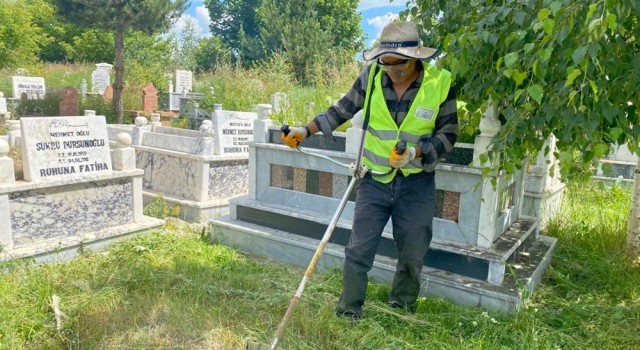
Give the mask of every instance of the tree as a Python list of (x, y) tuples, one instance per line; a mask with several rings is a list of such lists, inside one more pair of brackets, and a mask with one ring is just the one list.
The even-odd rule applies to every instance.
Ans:
[(228, 48), (221, 41), (219, 37), (214, 36), (201, 39), (195, 53), (196, 71), (212, 71), (218, 63), (226, 62), (230, 62), (232, 55)]
[(67, 56), (73, 61), (78, 62), (113, 62), (115, 57), (114, 42), (114, 34), (111, 32), (103, 30), (89, 29), (88, 30), (84, 30), (72, 38), (73, 45), (71, 47)]
[(161, 33), (167, 30), (174, 21), (185, 11), (188, 0), (51, 0), (57, 8), (57, 14), (67, 21), (86, 28), (96, 28), (114, 32), (115, 58), (115, 75), (113, 104), (118, 123), (122, 123), (123, 115), (122, 96), (124, 73), (124, 43), (125, 33), (131, 30), (135, 30), (150, 34), (155, 33)]
[(332, 62), (326, 62), (330, 52), (335, 52), (351, 60), (357, 50), (363, 47), (363, 38), (360, 22), (361, 17), (356, 11), (358, 0), (311, 0), (305, 1), (271, 0), (264, 0), (257, 12), (261, 23), (260, 34), (262, 44), (268, 55), (274, 52), (282, 51), (286, 53), (294, 68), (296, 78), (302, 83), (314, 83), (314, 72), (328, 67)]
[[(462, 1), (418, 0), (406, 13), (422, 23), (433, 43), (440, 45), (444, 53), (438, 64), (448, 67), (459, 82), (461, 99), (468, 103), (467, 108), (477, 110), (490, 100), (498, 104), (504, 119), (503, 126), (495, 138), (488, 156), (500, 160), (500, 166), (508, 171), (520, 165), (520, 159), (541, 149), (547, 136), (554, 134), (557, 138), (558, 157), (563, 176), (578, 163), (586, 172), (599, 158), (608, 154), (611, 145), (627, 143), (632, 152), (639, 153), (640, 128), (638, 104), (640, 100), (640, 76), (636, 73), (640, 64), (640, 3), (636, 0), (540, 0)], [(630, 249), (637, 257), (640, 234), (630, 226)], [(636, 200), (640, 199), (640, 192), (636, 192)], [(640, 215), (640, 210), (634, 210), (636, 216)]]
[(179, 66), (184, 69), (195, 70), (196, 66), (196, 60), (195, 56), (200, 40), (197, 34), (195, 21), (188, 19), (185, 21), (180, 34), (178, 42), (179, 49), (177, 55), (177, 59)]
[(41, 46), (46, 45), (51, 39), (37, 23), (38, 19), (53, 14), (53, 9), (47, 3), (41, 0), (0, 0), (0, 44), (0, 68), (13, 67), (37, 61), (38, 55)]
[(208, 9), (211, 19), (210, 30), (213, 36), (217, 36), (234, 51), (239, 52), (242, 47), (242, 38), (258, 38), (260, 25), (257, 17), (256, 10), (261, 4), (262, 0), (205, 0), (204, 4)]

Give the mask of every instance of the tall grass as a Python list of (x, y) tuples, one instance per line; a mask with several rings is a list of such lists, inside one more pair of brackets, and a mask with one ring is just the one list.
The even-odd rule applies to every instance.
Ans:
[[(268, 343), (276, 328), (303, 273), (300, 269), (245, 255), (231, 248), (208, 243), (206, 228), (192, 225), (180, 226), (171, 222), (167, 229), (113, 246), (106, 252), (87, 252), (70, 262), (40, 265), (18, 260), (4, 264), (4, 274), (0, 280), (0, 349), (243, 349), (246, 340)], [(623, 255), (625, 228), (630, 199), (628, 191), (620, 188), (598, 188), (585, 184), (570, 184), (561, 214), (549, 224), (548, 233), (558, 238), (558, 246), (545, 277), (526, 308), (513, 315), (489, 312), (478, 308), (462, 307), (439, 299), (420, 299), (417, 312), (410, 314), (386, 307), (389, 285), (370, 283), (364, 319), (355, 325), (335, 317), (333, 312), (340, 290), (341, 273), (337, 271), (315, 275), (296, 310), (283, 339), (281, 349), (527, 349), (636, 349), (640, 343), (640, 271)], [(50, 301), (54, 294), (60, 297), (60, 309), (66, 316), (58, 329)]]

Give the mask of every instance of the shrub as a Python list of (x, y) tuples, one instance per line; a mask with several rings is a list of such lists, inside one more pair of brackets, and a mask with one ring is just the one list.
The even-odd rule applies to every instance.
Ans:
[(144, 213), (145, 215), (161, 219), (170, 216), (174, 217), (178, 217), (180, 213), (181, 209), (179, 205), (169, 206), (165, 200), (162, 194), (158, 194), (154, 200), (147, 205), (144, 209)]
[(31, 99), (21, 98), (14, 110), (11, 112), (18, 118), (25, 116), (57, 116), (59, 113), (59, 101), (57, 92), (47, 92), (43, 99)]

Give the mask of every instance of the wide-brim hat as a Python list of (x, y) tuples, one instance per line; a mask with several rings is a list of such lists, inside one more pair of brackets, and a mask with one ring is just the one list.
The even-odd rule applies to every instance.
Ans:
[(390, 54), (409, 58), (424, 59), (429, 58), (437, 53), (437, 49), (426, 47), (420, 45), (420, 39), (417, 25), (412, 22), (393, 22), (386, 25), (383, 29), (380, 38), (378, 46), (367, 51), (363, 51), (363, 58), (368, 61), (373, 60), (383, 55)]

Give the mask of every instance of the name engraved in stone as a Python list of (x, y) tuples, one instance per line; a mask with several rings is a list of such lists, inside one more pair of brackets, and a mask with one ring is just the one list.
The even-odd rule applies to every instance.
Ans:
[(60, 149), (60, 142), (58, 141), (54, 141), (50, 142), (42, 142), (36, 143), (36, 149), (37, 151), (46, 150), (55, 150)]
[(223, 129), (222, 131), (223, 135), (253, 135), (253, 130), (233, 129)]
[(44, 169), (40, 169), (40, 176), (42, 177), (62, 175), (69, 174), (74, 174), (78, 172), (82, 173), (106, 170), (110, 170), (106, 163), (95, 163), (83, 164), (78, 165), (76, 171), (76, 166), (69, 166), (53, 167)]
[[(104, 139), (90, 139), (86, 140), (68, 141), (63, 141), (62, 145), (64, 149), (83, 148), (100, 147), (104, 147), (105, 143)], [(42, 142), (36, 143), (36, 151), (49, 150), (59, 150), (61, 145), (60, 141), (52, 141), (50, 142)]]
[(67, 137), (74, 136), (74, 133), (72, 132), (51, 132), (50, 135), (52, 137)]
[(67, 141), (65, 141), (63, 143), (65, 149), (74, 148), (79, 148), (98, 147), (102, 147), (106, 144), (105, 143), (104, 139), (91, 139), (87, 140)]

